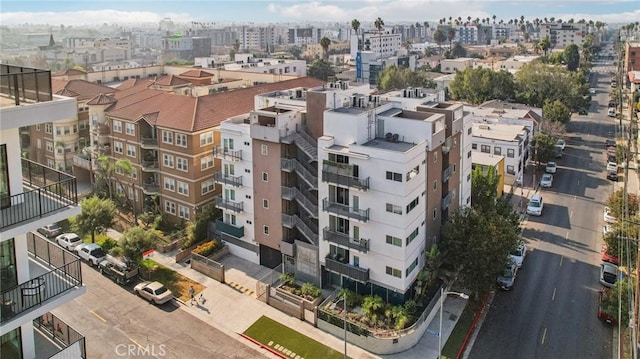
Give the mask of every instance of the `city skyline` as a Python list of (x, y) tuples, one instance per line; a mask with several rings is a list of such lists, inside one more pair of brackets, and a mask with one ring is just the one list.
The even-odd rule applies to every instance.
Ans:
[(193, 0), (185, 2), (169, 1), (126, 1), (120, 0), (108, 1), (34, 1), (3, 1), (0, 22), (4, 25), (39, 24), (58, 25), (99, 25), (105, 23), (152, 23), (168, 17), (178, 24), (194, 21), (209, 23), (279, 23), (324, 22), (349, 23), (353, 19), (358, 19), (364, 26), (380, 16), (387, 23), (437, 21), (443, 18), (481, 19), (495, 16), (506, 21), (523, 16), (530, 21), (536, 18), (546, 18), (602, 21), (608, 24), (636, 22), (640, 17), (640, 6), (637, 1), (625, 0), (601, 1), (551, 1), (543, 0), (534, 2), (514, 1), (471, 1), (465, 2), (456, 0), (422, 1), (393, 0), (333, 1), (211, 1)]

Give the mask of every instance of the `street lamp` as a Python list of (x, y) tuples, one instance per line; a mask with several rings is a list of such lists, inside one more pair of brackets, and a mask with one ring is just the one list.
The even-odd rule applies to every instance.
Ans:
[(444, 298), (448, 295), (454, 295), (458, 296), (463, 299), (469, 299), (468, 295), (463, 293), (448, 291), (450, 292), (445, 292), (443, 287), (441, 287), (440, 306), (440, 315), (439, 328), (438, 339), (439, 337), (438, 344), (438, 359), (442, 358), (441, 357), (442, 345), (442, 332), (443, 314)]

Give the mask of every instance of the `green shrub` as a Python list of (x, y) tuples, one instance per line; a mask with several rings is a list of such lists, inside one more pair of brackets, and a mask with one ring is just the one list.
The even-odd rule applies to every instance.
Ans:
[(295, 283), (295, 278), (292, 274), (285, 272), (280, 275), (280, 279), (283, 284), (289, 286), (293, 286)]
[(353, 308), (359, 305), (361, 300), (361, 297), (356, 293), (355, 292), (345, 288), (342, 288), (337, 297), (338, 300), (344, 297), (346, 297), (347, 306)]
[(322, 293), (320, 289), (313, 284), (308, 282), (307, 282), (302, 285), (301, 289), (301, 293), (302, 295), (311, 297), (316, 298), (320, 297)]
[(206, 242), (196, 247), (192, 252), (200, 255), (206, 257), (217, 251), (221, 246), (219, 242), (215, 240), (211, 240), (211, 241)]

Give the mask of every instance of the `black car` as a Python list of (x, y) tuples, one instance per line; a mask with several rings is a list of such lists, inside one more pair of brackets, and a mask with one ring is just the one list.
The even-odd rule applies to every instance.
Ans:
[(605, 143), (606, 147), (616, 147), (616, 141), (613, 139), (606, 139)]
[(607, 179), (618, 182), (618, 175), (617, 171), (612, 171), (614, 170), (607, 172)]

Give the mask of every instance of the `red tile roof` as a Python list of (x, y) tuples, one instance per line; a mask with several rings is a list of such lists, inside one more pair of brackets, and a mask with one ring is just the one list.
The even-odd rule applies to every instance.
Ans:
[(124, 90), (145, 84), (148, 86), (153, 82), (153, 80), (148, 78), (140, 79), (130, 78), (120, 83), (117, 88), (120, 90)]
[(51, 81), (52, 83), (52, 90), (55, 94), (72, 97), (76, 97), (81, 100), (90, 99), (101, 93), (114, 93), (118, 91), (117, 89), (83, 80), (65, 80), (58, 78), (52, 77)]
[(105, 105), (112, 104), (116, 102), (116, 100), (114, 96), (109, 94), (105, 94), (101, 93), (86, 103), (89, 105)]
[(211, 73), (200, 69), (193, 69), (180, 74), (178, 75), (184, 77), (201, 78), (212, 77), (215, 75)]
[(71, 76), (85, 75), (88, 73), (86, 72), (81, 70), (73, 69), (67, 69), (67, 70), (56, 72), (52, 74), (52, 77)]
[(163, 76), (156, 79), (154, 82), (155, 85), (166, 86), (176, 86), (189, 84), (190, 82), (186, 80), (176, 76), (172, 75), (166, 75), (168, 76)]

